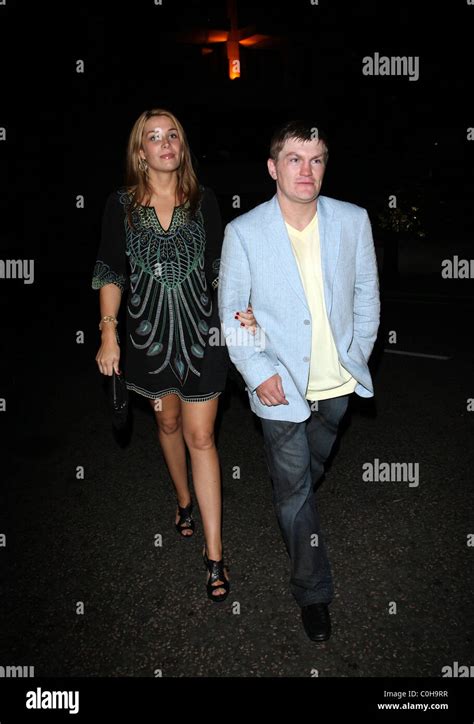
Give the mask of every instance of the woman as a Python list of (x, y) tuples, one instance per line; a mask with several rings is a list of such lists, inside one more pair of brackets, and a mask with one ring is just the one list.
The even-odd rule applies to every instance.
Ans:
[[(216, 292), (222, 233), (220, 213), (214, 192), (199, 185), (193, 169), (190, 151), (183, 127), (173, 113), (162, 108), (141, 113), (133, 127), (128, 141), (126, 186), (108, 196), (103, 216), (101, 241), (92, 281), (93, 289), (100, 289), (101, 343), (96, 359), (100, 372), (109, 376), (119, 372), (120, 349), (116, 332), (117, 318), (123, 292), (127, 290), (126, 379), (127, 388), (149, 399), (155, 413), (159, 439), (177, 495), (176, 529), (182, 537), (192, 536), (196, 528), (192, 515), (193, 502), (188, 484), (186, 446), (190, 454), (193, 482), (203, 522), (205, 539), (203, 558), (208, 571), (207, 594), (212, 601), (223, 601), (229, 593), (229, 580), (223, 558), (221, 532), (221, 487), (219, 461), (214, 439), (214, 428), (219, 396), (224, 389), (229, 362), (226, 346), (221, 341)], [(255, 330), (254, 317), (248, 311), (240, 313), (241, 323)]]

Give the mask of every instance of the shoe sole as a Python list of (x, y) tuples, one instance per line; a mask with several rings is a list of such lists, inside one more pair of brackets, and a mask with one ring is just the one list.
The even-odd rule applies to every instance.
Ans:
[(316, 637), (310, 636), (307, 634), (309, 639), (314, 642), (323, 642), (329, 640), (331, 634), (329, 634), (321, 636)]

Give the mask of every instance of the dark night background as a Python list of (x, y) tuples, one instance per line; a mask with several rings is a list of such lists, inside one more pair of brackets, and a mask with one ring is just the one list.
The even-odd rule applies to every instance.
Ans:
[[(106, 194), (122, 182), (126, 141), (134, 120), (146, 107), (159, 106), (172, 108), (185, 125), (201, 179), (213, 186), (221, 201), (224, 220), (232, 219), (231, 195), (242, 195), (242, 212), (271, 196), (274, 190), (266, 170), (268, 143), (273, 128), (286, 118), (308, 116), (329, 133), (331, 154), (323, 193), (357, 203), (369, 209), (378, 245), (389, 234), (378, 214), (387, 214), (387, 197), (395, 192), (402, 212), (417, 207), (414, 233), (404, 232), (408, 243), (424, 258), (415, 269), (433, 271), (453, 243), (469, 244), (473, 230), (473, 144), (465, 138), (473, 117), (469, 110), (472, 14), (470, 5), (456, 2), (446, 13), (436, 12), (430, 3), (412, 5), (396, 3), (388, 9), (377, 2), (315, 4), (306, 1), (254, 7), (249, 2), (238, 2), (239, 27), (252, 26), (281, 43), (269, 49), (241, 48), (242, 78), (228, 80), (224, 44), (209, 45), (214, 51), (204, 56), (200, 46), (175, 42), (175, 32), (228, 27), (226, 2), (166, 2), (156, 7), (151, 0), (118, 7), (116, 3), (81, 4), (70, 13), (35, 8), (31, 24), (21, 27), (21, 39), (13, 48), (7, 43), (10, 74), (5, 78), (3, 119), (8, 123), (7, 163), (3, 165), (4, 247), (20, 248), (32, 256), (39, 244), (49, 261), (38, 268), (41, 280), (63, 268), (63, 257), (80, 244), (81, 254), (75, 254), (74, 275), (86, 274), (95, 253), (97, 226)], [(415, 82), (406, 77), (362, 76), (362, 58), (377, 51), (381, 55), (420, 56), (420, 78)], [(66, 219), (70, 199), (81, 193), (88, 196), (85, 210)], [(10, 37), (8, 26), (19, 22), (16, 9), (7, 5), (1, 31)], [(40, 224), (38, 212), (48, 206), (48, 224)], [(75, 73), (76, 59), (85, 60), (85, 73)], [(455, 285), (443, 284), (447, 294)]]
[[(467, 399), (473, 397), (473, 281), (441, 279), (442, 259), (474, 257), (474, 141), (467, 141), (467, 129), (474, 126), (472, 87), (474, 7), (458, 1), (437, 10), (433, 3), (330, 2), (237, 3), (239, 25), (280, 40), (272, 49), (241, 48), (241, 79), (229, 80), (223, 43), (204, 56), (199, 45), (177, 43), (175, 32), (229, 28), (225, 2), (136, 0), (132, 3), (82, 3), (64, 7), (35, 4), (27, 13), (12, 2), (0, 9), (3, 80), (0, 126), (7, 128), (7, 141), (1, 144), (1, 258), (35, 260), (35, 284), (1, 279), (3, 368), (0, 396), (8, 401), (3, 416), (9, 481), (2, 499), (8, 601), (3, 608), (8, 631), (3, 661), (37, 666), (37, 675), (152, 676), (157, 666), (170, 676), (308, 676), (312, 666), (336, 677), (437, 677), (443, 665), (472, 662), (472, 555), (464, 540), (472, 531), (473, 413), (466, 412)], [(237, 388), (230, 382), (221, 417), (219, 439), (224, 479), (224, 537), (235, 571), (234, 597), (255, 614), (237, 625), (228, 611), (208, 611), (197, 543), (191, 556), (174, 539), (158, 554), (148, 542), (157, 530), (169, 534), (173, 496), (154, 437), (153, 420), (138, 400), (132, 442), (123, 448), (113, 439), (94, 358), (98, 348), (98, 295), (90, 288), (103, 206), (108, 193), (122, 184), (128, 131), (142, 111), (155, 105), (173, 110), (186, 128), (200, 178), (216, 191), (225, 223), (275, 193), (265, 167), (272, 128), (290, 117), (308, 117), (328, 132), (331, 151), (322, 194), (362, 205), (371, 217), (381, 279), (382, 320), (372, 362), (376, 393), (372, 401), (353, 400), (353, 418), (320, 496), (341, 598), (334, 609), (339, 632), (317, 657), (304, 637), (286, 587), (286, 560), (272, 511), (260, 432)], [(373, 459), (421, 462), (421, 488), (364, 488), (360, 481), (360, 463)], [(419, 78), (362, 75), (362, 57), (375, 54), (419, 57)], [(387, 201), (395, 193), (406, 220), (397, 231), (387, 226)], [(239, 490), (231, 476), (232, 466), (242, 464), (249, 474)], [(83, 621), (73, 612), (76, 600), (93, 601)], [(400, 601), (401, 614), (390, 618), (384, 610), (389, 600)], [(86, 466), (86, 481), (75, 479), (76, 465)], [(439, 356), (444, 359), (396, 355), (392, 351)], [(85, 195), (85, 210), (74, 208), (78, 194)], [(76, 59), (85, 60), (85, 73), (75, 73)], [(77, 329), (85, 332), (85, 345), (74, 342)], [(397, 345), (387, 344), (390, 330), (397, 330)], [(241, 196), (241, 210), (231, 208), (234, 194)]]

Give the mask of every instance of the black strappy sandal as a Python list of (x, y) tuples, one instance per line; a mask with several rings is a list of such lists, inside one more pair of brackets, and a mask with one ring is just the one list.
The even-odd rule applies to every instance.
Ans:
[[(224, 574), (224, 570), (228, 570), (227, 566), (224, 567), (223, 559), (216, 561), (208, 558), (206, 550), (204, 547), (203, 554), (203, 560), (205, 568), (210, 574), (209, 579), (206, 585), (207, 589), (207, 594), (210, 599), (216, 602), (222, 602), (227, 598), (230, 588), (229, 581)], [(212, 592), (220, 588), (226, 589), (224, 593), (216, 594)], [(221, 580), (224, 583), (216, 583)]]
[[(193, 502), (191, 500), (190, 504), (184, 508), (178, 505), (179, 521), (175, 525), (177, 531), (181, 537), (185, 538), (189, 538), (193, 537), (194, 532), (195, 528), (195, 522), (192, 517)], [(192, 532), (188, 534), (184, 533), (185, 530), (191, 530)]]

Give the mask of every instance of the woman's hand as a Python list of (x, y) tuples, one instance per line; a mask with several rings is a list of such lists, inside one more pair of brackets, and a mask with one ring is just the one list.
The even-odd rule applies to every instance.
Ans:
[(112, 377), (113, 369), (118, 375), (120, 372), (119, 368), (120, 352), (120, 347), (116, 340), (115, 329), (110, 333), (103, 333), (101, 346), (95, 358), (101, 373)]
[(251, 305), (249, 305), (246, 312), (236, 312), (235, 318), (239, 320), (241, 324), (241, 326), (245, 326), (251, 334), (255, 335), (257, 328), (257, 322), (253, 313)]

